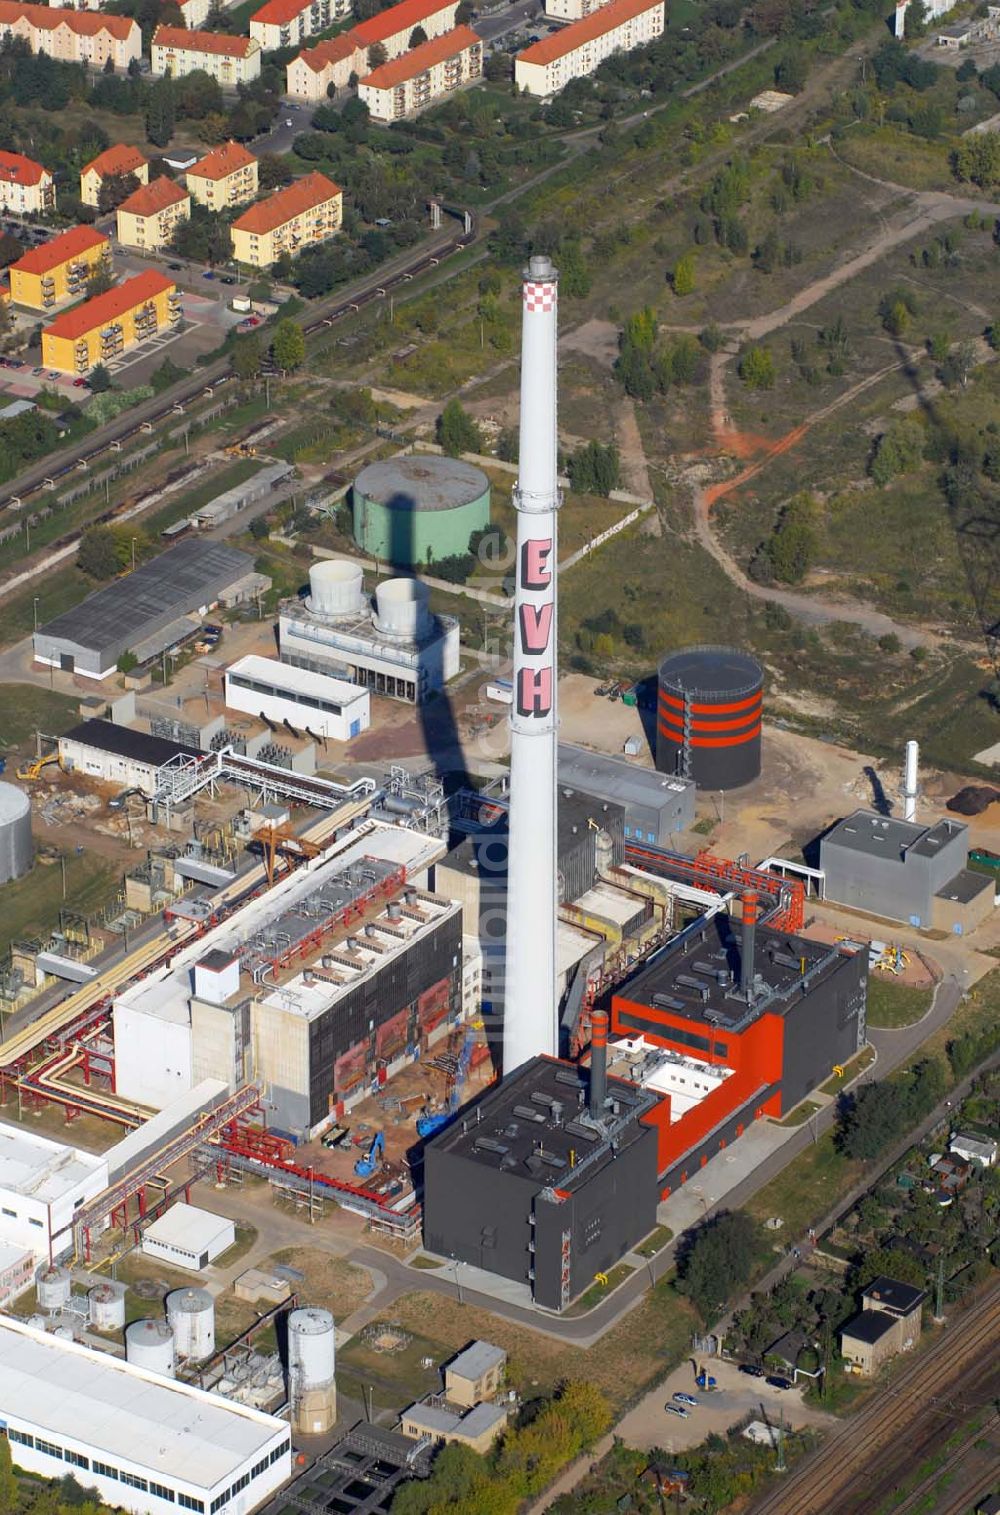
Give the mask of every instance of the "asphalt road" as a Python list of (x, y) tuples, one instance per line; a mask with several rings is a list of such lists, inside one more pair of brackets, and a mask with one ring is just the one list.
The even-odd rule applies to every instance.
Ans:
[(518, 2), (494, 14), (481, 16), (473, 23), (473, 28), (485, 43), (491, 43), (519, 28), (541, 15), (543, 7), (539, 0), (518, 0)]

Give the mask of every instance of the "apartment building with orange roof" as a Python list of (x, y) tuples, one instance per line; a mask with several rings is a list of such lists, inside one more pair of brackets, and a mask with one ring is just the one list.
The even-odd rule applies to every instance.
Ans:
[(117, 209), (117, 237), (122, 245), (144, 252), (155, 251), (169, 243), (179, 222), (190, 218), (191, 198), (187, 190), (169, 178), (160, 177), (134, 191)]
[(181, 300), (173, 280), (156, 270), (149, 269), (127, 280), (113, 289), (59, 315), (42, 333), (42, 360), (45, 365), (63, 372), (84, 374), (98, 363), (108, 363), (129, 348), (175, 325), (181, 319)]
[(123, 144), (114, 144), (99, 154), (82, 169), (80, 176), (80, 196), (83, 203), (98, 209), (101, 186), (105, 179), (118, 175), (133, 175), (142, 186), (149, 183), (149, 162), (137, 147)]
[(342, 226), (343, 198), (341, 188), (321, 173), (312, 172), (252, 206), (233, 222), (231, 229), (235, 256), (238, 261), (259, 268), (269, 267), (285, 253), (294, 254), (334, 236)]
[(374, 70), (358, 83), (358, 96), (367, 105), (373, 120), (388, 122), (399, 120), (424, 108), (440, 97), (482, 76), (482, 41), (470, 27), (460, 26), (423, 43)]
[(286, 92), (291, 98), (315, 104), (323, 102), (338, 90), (346, 88), (353, 73), (359, 76), (367, 69), (367, 53), (355, 40), (353, 32), (345, 32), (335, 38), (322, 41), (310, 48), (305, 49), (286, 66)]
[(25, 40), (33, 53), (43, 52), (60, 62), (84, 63), (95, 69), (103, 68), (110, 58), (116, 70), (125, 70), (133, 60), (138, 61), (142, 55), (140, 28), (134, 18), (90, 11), (59, 8), (10, 0), (0, 0), (0, 41), (9, 36)]
[(53, 176), (43, 165), (19, 153), (0, 150), (0, 208), (16, 214), (36, 214), (55, 209), (56, 199)]
[(265, 4), (250, 18), (249, 33), (265, 51), (298, 45), (310, 36), (322, 31), (351, 14), (351, 0), (266, 0)]
[(515, 83), (518, 89), (545, 98), (558, 93), (572, 79), (592, 74), (604, 60), (619, 51), (629, 51), (653, 40), (663, 33), (665, 22), (665, 0), (611, 0), (605, 5), (522, 51), (515, 59)]
[(194, 201), (214, 211), (241, 204), (254, 199), (258, 191), (258, 159), (239, 143), (231, 140), (216, 148), (186, 172), (186, 185)]
[(112, 261), (110, 239), (94, 227), (78, 225), (27, 252), (9, 268), (10, 292), (13, 302), (33, 310), (48, 311), (67, 299), (77, 298), (84, 292), (91, 276), (100, 270), (111, 271)]
[(261, 52), (259, 43), (249, 37), (175, 27), (161, 24), (154, 31), (151, 47), (151, 70), (154, 75), (181, 78), (196, 70), (204, 71), (217, 80), (222, 87), (232, 89), (239, 83), (248, 83), (260, 76)]

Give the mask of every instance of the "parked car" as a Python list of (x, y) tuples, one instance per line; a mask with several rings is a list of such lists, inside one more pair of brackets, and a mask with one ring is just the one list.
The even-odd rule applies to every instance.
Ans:
[(169, 271), (183, 271), (183, 265), (176, 262), (172, 262), (167, 265)]
[(78, 388), (90, 388), (87, 379), (81, 376), (73, 380), (73, 387)]
[(63, 376), (57, 371), (50, 371), (47, 375), (48, 379), (55, 381), (57, 381)]
[(741, 1364), (739, 1368), (740, 1373), (756, 1378), (761, 1378), (765, 1376), (764, 1371), (761, 1367), (751, 1364)]
[(219, 278), (221, 283), (228, 286), (234, 286), (238, 281), (234, 276), (228, 275), (224, 275)]
[(766, 1375), (765, 1382), (769, 1385), (780, 1390), (789, 1390), (793, 1388), (792, 1381), (782, 1376), (774, 1375)]
[(214, 270), (203, 270), (202, 277), (207, 280), (214, 280), (216, 276)]
[(681, 1391), (673, 1393), (673, 1400), (678, 1403), (693, 1407), (697, 1407), (699, 1402), (696, 1397)]
[(689, 1411), (681, 1406), (668, 1402), (664, 1407), (666, 1412), (680, 1418), (689, 1418)]
[(35, 366), (32, 371), (33, 376), (38, 377), (42, 376), (45, 371), (43, 366)]

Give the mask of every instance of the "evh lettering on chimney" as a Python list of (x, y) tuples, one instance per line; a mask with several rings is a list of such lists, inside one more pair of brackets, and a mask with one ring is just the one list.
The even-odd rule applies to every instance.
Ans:
[[(542, 719), (552, 711), (553, 672), (551, 664), (540, 668), (522, 667), (519, 673), (517, 707), (520, 716)], [(521, 650), (525, 656), (541, 657), (549, 650), (553, 618), (554, 603), (550, 600), (539, 605), (524, 603), (518, 607), (518, 628)], [(552, 549), (552, 539), (531, 539), (523, 545), (521, 557), (521, 588), (530, 591), (541, 591), (551, 587), (552, 577), (548, 564)]]

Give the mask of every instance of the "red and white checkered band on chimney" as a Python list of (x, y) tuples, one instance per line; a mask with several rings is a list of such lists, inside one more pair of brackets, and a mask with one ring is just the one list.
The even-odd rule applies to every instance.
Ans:
[(550, 312), (554, 309), (556, 285), (549, 283), (527, 283), (523, 285), (525, 307), (530, 312)]

